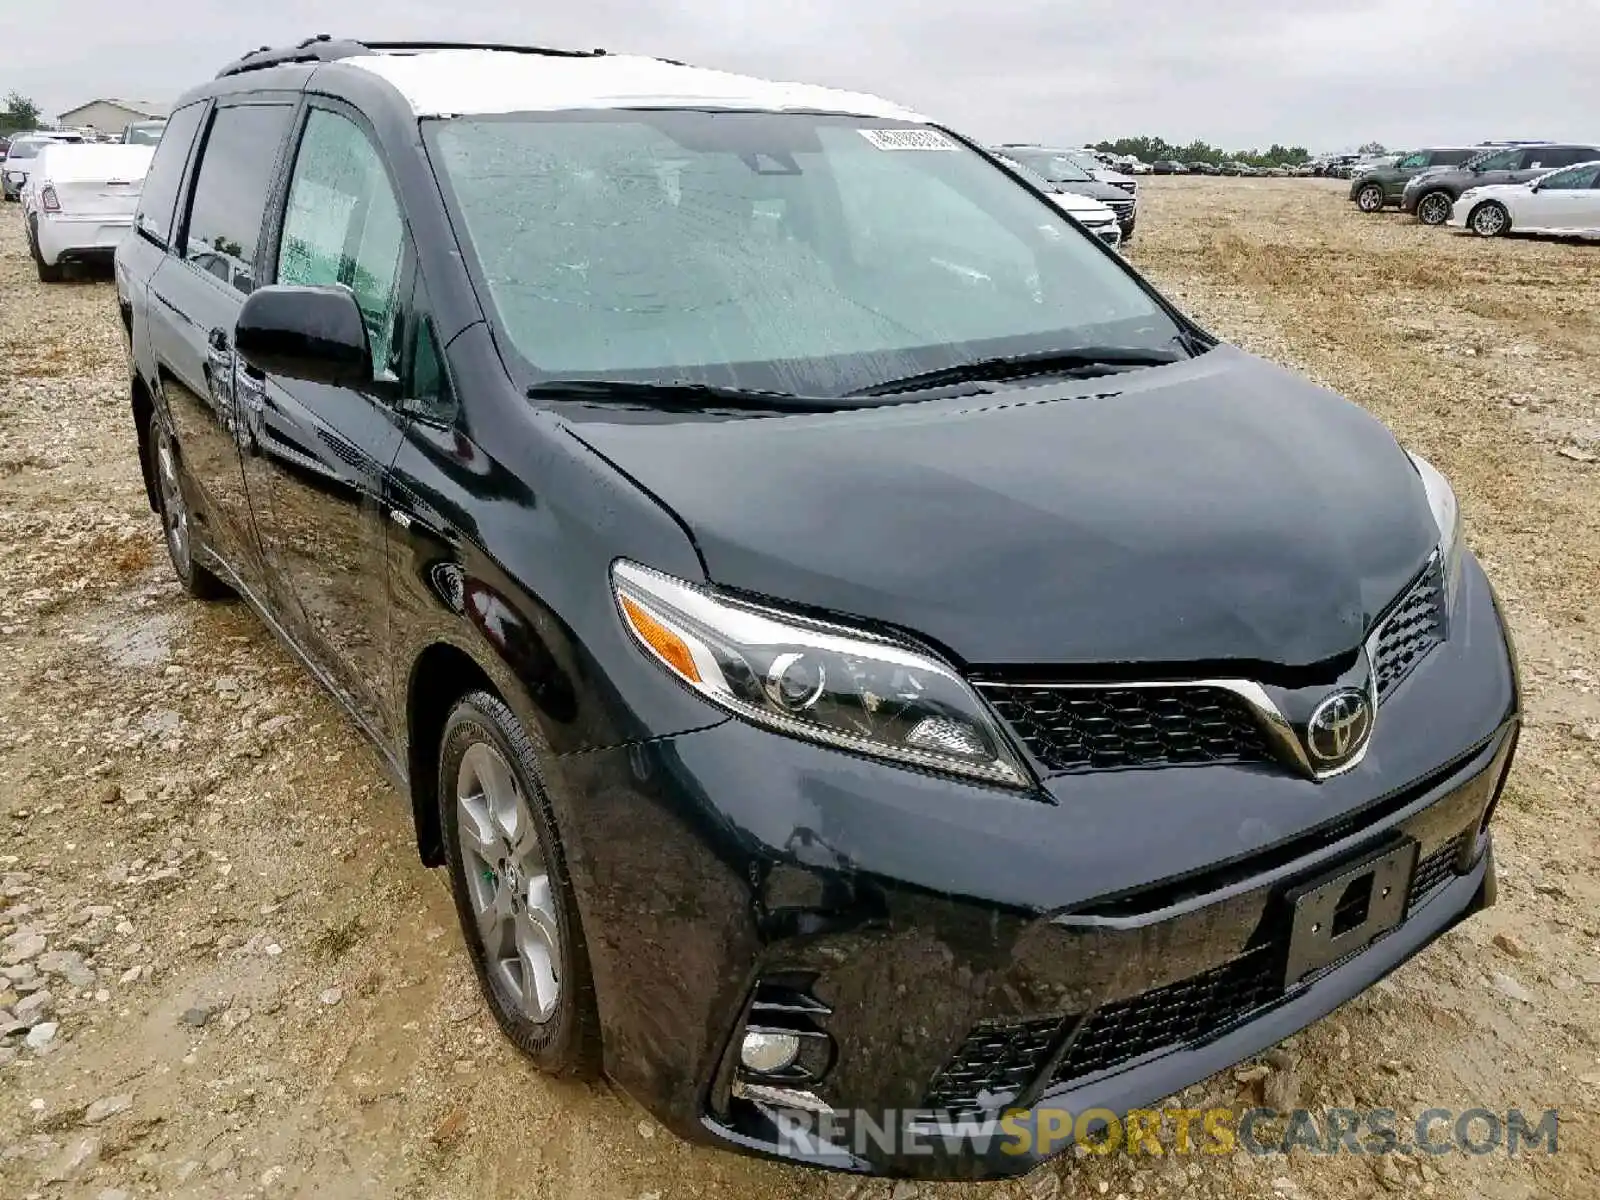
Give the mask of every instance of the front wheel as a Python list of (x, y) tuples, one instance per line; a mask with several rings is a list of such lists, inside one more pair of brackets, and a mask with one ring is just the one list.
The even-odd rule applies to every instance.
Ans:
[(1429, 226), (1437, 226), (1445, 224), (1450, 217), (1453, 201), (1447, 192), (1435, 191), (1423, 196), (1418, 202), (1416, 214), (1420, 222)]
[(1358, 209), (1364, 213), (1371, 214), (1381, 212), (1385, 205), (1385, 199), (1384, 192), (1381, 186), (1376, 184), (1367, 184), (1358, 191), (1356, 201)]
[(1478, 205), (1469, 216), (1468, 223), (1471, 229), (1481, 237), (1494, 237), (1502, 235), (1509, 230), (1511, 223), (1508, 211), (1498, 202), (1490, 201)]
[(600, 1036), (585, 940), (562, 849), (532, 743), (517, 718), (497, 696), (481, 691), (468, 694), (453, 709), (444, 728), (439, 757), (438, 797), (448, 868), (461, 927), (482, 992), (502, 1032), (544, 1071), (565, 1076), (589, 1076), (598, 1072)]

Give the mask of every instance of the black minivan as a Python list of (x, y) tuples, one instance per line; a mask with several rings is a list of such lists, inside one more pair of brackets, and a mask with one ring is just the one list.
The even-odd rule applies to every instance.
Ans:
[(540, 1067), (562, 1074), (604, 1071), (682, 1136), (851, 1172), (968, 1178), (1020, 1173), (1125, 1113), (1260, 1051), (1335, 1008), (1495, 898), (1490, 827), (1520, 725), (1516, 667), (1492, 589), (1464, 542), (1451, 487), (1360, 407), (1210, 337), (1036, 189), (961, 135), (874, 97), (603, 53), (317, 40), (247, 56), (180, 100), (164, 132), (115, 275), (130, 354), (132, 432), (178, 578), (195, 597), (241, 596), (348, 710), (409, 799), (422, 862), (447, 867), (470, 956), (497, 1023)]

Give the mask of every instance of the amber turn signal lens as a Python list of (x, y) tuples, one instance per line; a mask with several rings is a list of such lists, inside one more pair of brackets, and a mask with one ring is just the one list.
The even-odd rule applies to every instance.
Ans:
[(625, 614), (635, 633), (671, 668), (691, 683), (701, 683), (701, 677), (690, 650), (683, 640), (654, 617), (641, 605), (626, 595), (619, 597)]

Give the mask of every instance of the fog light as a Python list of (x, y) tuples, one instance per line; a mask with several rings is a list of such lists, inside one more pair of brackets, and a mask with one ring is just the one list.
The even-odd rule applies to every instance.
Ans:
[(786, 1033), (750, 1031), (745, 1034), (741, 1046), (740, 1057), (742, 1065), (747, 1069), (758, 1074), (773, 1074), (783, 1071), (794, 1064), (800, 1053), (800, 1037)]

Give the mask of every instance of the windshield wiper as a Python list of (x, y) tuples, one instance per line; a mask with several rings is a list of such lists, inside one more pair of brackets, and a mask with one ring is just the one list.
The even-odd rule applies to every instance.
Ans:
[(601, 379), (551, 379), (532, 384), (526, 391), (528, 398), (588, 401), (602, 403), (631, 402), (661, 409), (730, 409), (808, 412), (825, 412), (851, 406), (848, 400), (808, 396), (779, 391), (733, 387), (686, 381), (652, 381)]
[(928, 389), (970, 382), (994, 381), (1060, 372), (1070, 372), (1103, 367), (1112, 369), (1165, 365), (1189, 357), (1177, 350), (1111, 346), (1089, 346), (1069, 349), (1050, 350), (977, 359), (884, 381), (846, 394), (858, 397), (881, 396), (899, 392)]

